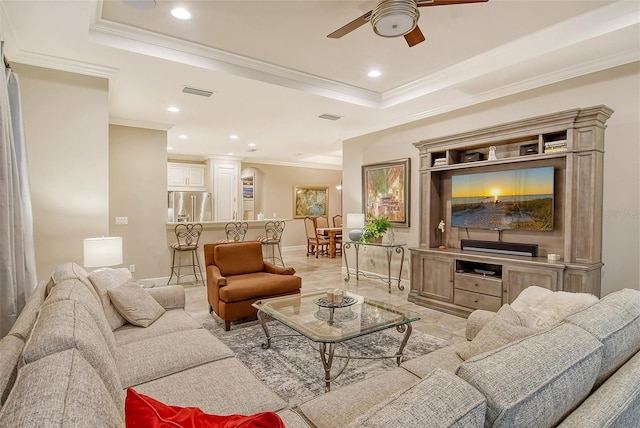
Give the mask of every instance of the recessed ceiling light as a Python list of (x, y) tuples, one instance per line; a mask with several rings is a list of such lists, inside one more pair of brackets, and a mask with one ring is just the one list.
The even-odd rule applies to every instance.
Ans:
[(230, 139), (234, 139), (235, 140), (239, 138), (240, 137), (236, 134), (232, 134), (229, 137)]
[(174, 148), (169, 146), (168, 145), (167, 150), (173, 150)]
[(227, 152), (227, 155), (232, 156), (235, 154), (233, 152), (229, 152), (228, 154)]
[(183, 139), (187, 139), (189, 137), (186, 135), (181, 135), (177, 138)]
[(179, 108), (172, 106), (173, 107), (168, 107), (167, 110), (171, 112), (179, 112), (180, 110)]
[(191, 18), (191, 13), (187, 10), (183, 8), (176, 8), (171, 10), (171, 13), (175, 18), (183, 20), (187, 20)]
[(368, 76), (374, 78), (379, 77), (381, 76), (381, 72), (378, 70), (372, 70), (368, 72)]
[(254, 143), (249, 143), (248, 146), (250, 147), (254, 147), (257, 145)]

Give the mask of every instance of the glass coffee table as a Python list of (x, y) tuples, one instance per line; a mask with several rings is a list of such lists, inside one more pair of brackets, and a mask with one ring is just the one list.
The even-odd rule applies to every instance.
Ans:
[[(411, 323), (420, 319), (418, 313), (345, 291), (343, 303), (333, 303), (327, 299), (327, 289), (303, 294), (265, 299), (256, 302), (252, 305), (258, 309), (258, 316), (266, 337), (266, 342), (261, 345), (264, 350), (270, 348), (272, 338), (284, 335), (272, 336), (269, 331), (267, 321), (272, 318), (292, 329), (300, 335), (317, 344), (324, 370), (325, 391), (329, 391), (331, 382), (338, 378), (347, 366), (351, 358), (396, 358), (397, 365), (401, 363), (404, 349), (412, 332)], [(344, 342), (393, 327), (404, 336), (398, 350), (394, 355), (374, 356), (351, 356), (348, 348)], [(331, 371), (334, 357), (345, 357), (345, 363), (332, 378)], [(345, 355), (334, 355), (337, 344), (345, 349)]]

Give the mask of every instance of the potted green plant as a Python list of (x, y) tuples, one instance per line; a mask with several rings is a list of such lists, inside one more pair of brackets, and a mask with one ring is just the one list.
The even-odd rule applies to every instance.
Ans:
[(366, 242), (371, 242), (378, 243), (382, 242), (383, 235), (387, 232), (386, 231), (392, 227), (392, 225), (387, 216), (373, 216), (369, 218), (369, 219), (364, 229), (361, 241)]

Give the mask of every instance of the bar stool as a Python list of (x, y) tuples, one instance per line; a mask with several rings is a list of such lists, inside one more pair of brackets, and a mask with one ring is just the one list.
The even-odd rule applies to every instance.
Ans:
[[(285, 266), (281, 251), (281, 237), (285, 227), (285, 221), (269, 221), (265, 223), (265, 230), (266, 236), (258, 238), (258, 239), (262, 244), (265, 251), (265, 259), (270, 260), (275, 265), (277, 259), (284, 268)], [(275, 255), (276, 248), (278, 252), (278, 256)], [(268, 257), (269, 251), (271, 255)]]
[(248, 222), (230, 222), (225, 225), (225, 229), (226, 239), (222, 239), (218, 241), (218, 243), (231, 242), (240, 242), (244, 241), (248, 228)]
[[(196, 270), (198, 270), (203, 287), (204, 285), (204, 279), (200, 265), (199, 258), (197, 253), (199, 246), (198, 242), (203, 230), (202, 224), (178, 224), (174, 229), (177, 241), (172, 245), (173, 254), (172, 259), (171, 274), (167, 283), (168, 285), (175, 273), (177, 279), (175, 284), (179, 284), (180, 276), (186, 276), (192, 274), (181, 275), (181, 268), (186, 267), (191, 267), (193, 271), (193, 275), (197, 282), (198, 278)], [(191, 257), (191, 264), (182, 264), (183, 254), (190, 253)], [(177, 261), (176, 265), (176, 255), (178, 254)]]

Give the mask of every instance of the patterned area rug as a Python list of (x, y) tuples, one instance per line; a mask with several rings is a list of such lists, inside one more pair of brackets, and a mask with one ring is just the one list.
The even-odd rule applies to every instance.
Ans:
[[(270, 349), (262, 350), (261, 344), (266, 342), (263, 330), (258, 320), (233, 325), (230, 331), (226, 332), (218, 320), (204, 322), (204, 327), (233, 350), (237, 358), (241, 361), (262, 381), (273, 391), (289, 403), (291, 407), (309, 398), (324, 393), (324, 372), (317, 344), (306, 339), (279, 322), (271, 320), (267, 323), (271, 336), (293, 334), (294, 336), (272, 338)], [(367, 335), (344, 343), (349, 349), (351, 358), (345, 370), (331, 385), (332, 390), (397, 367), (395, 358), (373, 359), (355, 359), (354, 356), (370, 356), (395, 355), (404, 335), (391, 328), (383, 331)], [(404, 361), (433, 351), (448, 345), (448, 341), (414, 330), (405, 349)], [(346, 360), (343, 356), (346, 352), (341, 346), (337, 346), (331, 371), (332, 375), (338, 372)]]

